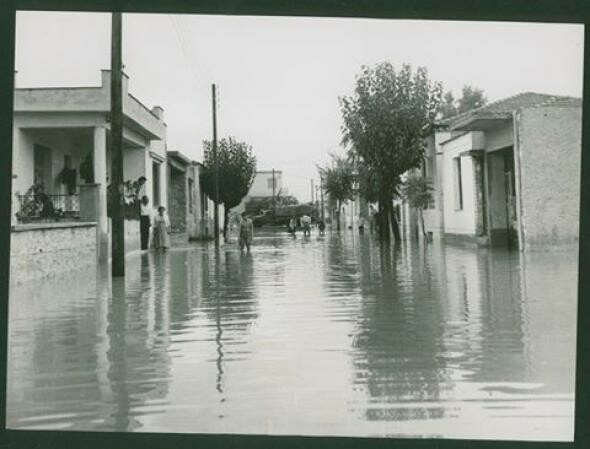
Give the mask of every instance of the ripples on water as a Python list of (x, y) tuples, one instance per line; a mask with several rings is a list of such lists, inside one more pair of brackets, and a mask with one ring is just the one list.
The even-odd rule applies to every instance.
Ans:
[(65, 278), (11, 287), (10, 302), (7, 405), (8, 428), (234, 433), (572, 440), (573, 430), (577, 259), (576, 254), (526, 255), (502, 250), (470, 249), (433, 244), (426, 249), (410, 245), (386, 250), (370, 238), (349, 233), (293, 239), (284, 234), (261, 234), (249, 255), (241, 254), (233, 243), (222, 247), (217, 254), (212, 244), (183, 245), (164, 254), (144, 254), (128, 259), (126, 279), (109, 280), (107, 270), (80, 271)]

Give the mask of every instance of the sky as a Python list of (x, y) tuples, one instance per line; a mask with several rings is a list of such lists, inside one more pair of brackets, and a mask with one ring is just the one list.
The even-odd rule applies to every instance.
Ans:
[[(329, 153), (341, 152), (341, 118), (338, 97), (354, 93), (355, 77), (363, 66), (389, 61), (397, 68), (406, 63), (427, 67), (431, 80), (440, 82), (457, 97), (465, 84), (483, 89), (490, 102), (525, 91), (581, 97), (583, 81), (583, 25), (494, 22), (466, 22), (398, 20), (137, 14), (123, 14), (123, 60), (131, 93), (149, 107), (163, 106), (168, 132), (168, 149), (180, 151), (192, 159), (202, 160), (202, 141), (212, 137), (211, 84), (216, 83), (218, 91), (218, 137), (232, 136), (253, 146), (260, 170), (283, 170), (283, 185), (302, 201), (310, 201), (310, 179), (318, 180), (316, 164), (324, 165), (330, 160)], [(15, 68), (18, 72), (16, 87), (100, 86), (100, 69), (110, 68), (110, 15), (102, 13), (18, 12), (17, 16)]]

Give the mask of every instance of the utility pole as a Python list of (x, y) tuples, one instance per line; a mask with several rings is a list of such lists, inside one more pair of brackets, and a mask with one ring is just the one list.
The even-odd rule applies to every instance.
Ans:
[(217, 136), (216, 97), (216, 85), (212, 83), (212, 108), (213, 130), (213, 148), (215, 171), (215, 187), (214, 210), (214, 223), (215, 233), (214, 237), (216, 246), (219, 246), (219, 210), (218, 206), (219, 202), (219, 168), (218, 159)]
[(125, 275), (125, 249), (123, 203), (123, 125), (122, 94), (122, 16), (121, 12), (112, 12), (111, 46), (111, 174), (112, 244), (112, 277), (120, 277)]
[(273, 167), (272, 172), (272, 195), (273, 201), (272, 199), (273, 209), (273, 226), (276, 222), (276, 208), (275, 189), (275, 170)]
[(323, 221), (324, 219), (324, 204), (323, 185), (323, 179), (321, 175), (320, 176), (320, 189), (321, 207), (321, 215)]

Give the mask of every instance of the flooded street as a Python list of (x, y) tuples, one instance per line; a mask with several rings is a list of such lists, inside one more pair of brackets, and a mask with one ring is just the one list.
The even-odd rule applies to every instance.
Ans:
[(64, 278), (12, 287), (10, 298), (7, 407), (8, 428), (123, 431), (473, 438), (573, 440), (577, 279), (577, 253), (533, 254), (433, 244), (426, 249), (408, 244), (385, 251), (368, 235), (361, 236), (348, 232), (304, 239), (300, 232), (295, 240), (285, 233), (256, 233), (252, 254), (242, 255), (234, 242), (215, 250), (213, 243), (182, 244), (163, 254), (146, 253), (128, 258), (126, 279), (109, 280), (107, 271), (81, 271)]

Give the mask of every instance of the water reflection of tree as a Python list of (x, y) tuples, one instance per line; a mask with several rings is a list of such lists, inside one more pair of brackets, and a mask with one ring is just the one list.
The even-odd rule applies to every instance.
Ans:
[(368, 420), (407, 420), (440, 418), (445, 416), (447, 410), (441, 406), (399, 406), (409, 402), (438, 401), (443, 399), (448, 376), (444, 362), (439, 356), (441, 351), (441, 313), (438, 287), (431, 279), (433, 275), (428, 264), (423, 258), (424, 254), (414, 251), (405, 259), (399, 246), (366, 245), (361, 246), (360, 285), (362, 297), (361, 315), (358, 320), (354, 346), (354, 364), (356, 372), (356, 382), (366, 386), (371, 402), (376, 404), (365, 411)]

